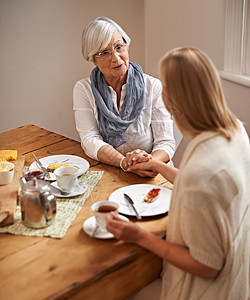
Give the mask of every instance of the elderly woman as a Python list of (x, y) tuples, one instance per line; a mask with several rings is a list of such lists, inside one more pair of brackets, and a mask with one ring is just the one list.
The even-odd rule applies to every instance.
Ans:
[(230, 111), (227, 106), (224, 98), (218, 73), (214, 66), (207, 56), (197, 49), (191, 48), (178, 48), (169, 52), (161, 62), (160, 74), (163, 84), (163, 98), (183, 135), (192, 138), (182, 158), (179, 171), (175, 168), (153, 159), (135, 165), (130, 169), (150, 169), (159, 172), (174, 184), (167, 230), (167, 240), (165, 241), (142, 229), (134, 223), (124, 221), (113, 214), (113, 219), (108, 219), (107, 228), (116, 237), (125, 241), (135, 243), (150, 250), (162, 258), (165, 264), (162, 279), (162, 286), (161, 299), (225, 299), (229, 300), (238, 299), (249, 299), (249, 203), (250, 199), (249, 186), (250, 154), (249, 139), (243, 126)]
[[(100, 17), (90, 22), (83, 31), (82, 40), (82, 55), (88, 61), (92, 61), (95, 67), (91, 73), (90, 78), (86, 78), (77, 82), (74, 88), (73, 96), (76, 127), (81, 139), (81, 144), (85, 152), (89, 157), (120, 168), (126, 172), (129, 166), (137, 162), (153, 158), (166, 163), (170, 161), (174, 153), (175, 145), (173, 134), (173, 125), (170, 114), (165, 108), (162, 98), (162, 86), (159, 80), (143, 73), (141, 67), (136, 63), (130, 62), (128, 50), (130, 39), (118, 24), (108, 18)], [(134, 170), (133, 172), (141, 176), (154, 176), (158, 173), (149, 170)]]

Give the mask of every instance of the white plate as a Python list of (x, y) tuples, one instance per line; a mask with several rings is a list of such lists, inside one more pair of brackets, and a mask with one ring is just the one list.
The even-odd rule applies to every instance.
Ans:
[[(73, 191), (66, 195), (63, 195), (59, 192), (57, 192), (51, 189), (51, 192), (57, 197), (64, 198), (68, 198), (77, 196), (84, 193), (87, 189), (88, 188), (88, 184), (84, 181), (82, 180), (78, 180), (78, 184)], [(58, 186), (56, 181), (52, 183), (51, 184), (51, 185), (57, 187), (55, 188), (61, 189)]]
[[(128, 194), (132, 199), (134, 201), (134, 205), (138, 212), (142, 217), (147, 217), (154, 216), (166, 213), (169, 211), (172, 192), (170, 189), (156, 185), (146, 184), (136, 184), (134, 185), (126, 186), (119, 189), (115, 191), (109, 196), (109, 200), (115, 202), (119, 204), (119, 213), (121, 213), (130, 216), (136, 216), (132, 208), (125, 199), (124, 193)], [(153, 188), (160, 188), (161, 190), (159, 195), (157, 199), (151, 203), (144, 202), (145, 195)]]
[[(93, 216), (89, 218), (83, 223), (83, 230), (90, 236), (92, 236), (93, 231), (94, 232), (96, 225), (96, 221), (95, 216)], [(114, 235), (111, 233), (107, 231), (102, 231), (98, 229), (97, 230), (94, 236), (93, 237), (100, 239), (107, 239), (114, 238)], [(124, 220), (129, 221), (126, 217), (119, 215), (120, 218)]]
[[(44, 157), (40, 159), (39, 159), (44, 167), (46, 168), (51, 164), (64, 163), (69, 164), (76, 167), (78, 170), (78, 176), (79, 176), (85, 173), (89, 168), (89, 162), (86, 160), (78, 156), (70, 155), (53, 155), (51, 156)], [(39, 168), (38, 163), (34, 162), (30, 165), (29, 169), (30, 171), (35, 168)], [(46, 180), (50, 180), (52, 181), (56, 180), (55, 176), (52, 172), (51, 174), (50, 172), (51, 178), (46, 178)]]

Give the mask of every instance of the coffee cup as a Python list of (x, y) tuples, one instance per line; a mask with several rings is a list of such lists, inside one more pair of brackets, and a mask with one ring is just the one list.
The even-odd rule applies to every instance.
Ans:
[(118, 203), (106, 200), (102, 200), (104, 201), (99, 201), (93, 204), (91, 207), (96, 220), (96, 226), (98, 226), (101, 231), (107, 231), (106, 226), (106, 220), (110, 213), (111, 212), (115, 212), (113, 213), (118, 214), (119, 203), (118, 205)]
[(78, 174), (78, 170), (76, 167), (72, 166), (67, 166), (63, 167), (60, 167), (54, 171), (55, 177), (56, 175), (57, 184), (60, 189), (65, 192), (71, 192), (76, 186), (78, 182), (77, 178)]

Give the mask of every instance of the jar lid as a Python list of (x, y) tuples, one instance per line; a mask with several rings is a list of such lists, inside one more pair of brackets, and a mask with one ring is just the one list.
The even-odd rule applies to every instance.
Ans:
[(29, 191), (33, 191), (44, 192), (48, 190), (49, 190), (49, 185), (46, 181), (42, 180), (40, 180), (36, 178), (35, 177), (28, 181), (23, 177), (22, 176), (20, 180), (21, 182), (21, 188), (24, 190)]

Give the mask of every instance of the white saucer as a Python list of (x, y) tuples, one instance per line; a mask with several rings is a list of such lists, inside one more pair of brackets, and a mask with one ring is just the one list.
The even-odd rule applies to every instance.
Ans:
[[(94, 232), (96, 225), (96, 221), (95, 216), (93, 216), (89, 218), (83, 223), (83, 229), (89, 236), (97, 238), (100, 239), (109, 239), (114, 238), (114, 235), (111, 233), (107, 231), (103, 231), (99, 229), (98, 228), (94, 235), (95, 236), (92, 236), (93, 231)], [(124, 220), (129, 221), (128, 218), (125, 217), (121, 215), (119, 215), (120, 218)]]
[[(88, 188), (88, 184), (84, 181), (82, 180), (78, 180), (78, 184), (77, 185), (74, 189), (73, 191), (66, 195), (62, 195), (60, 192), (52, 191), (52, 192), (56, 197), (65, 198), (74, 197), (84, 193), (87, 189)], [(59, 189), (61, 189), (58, 186), (56, 181), (52, 183), (51, 184), (51, 185)]]

